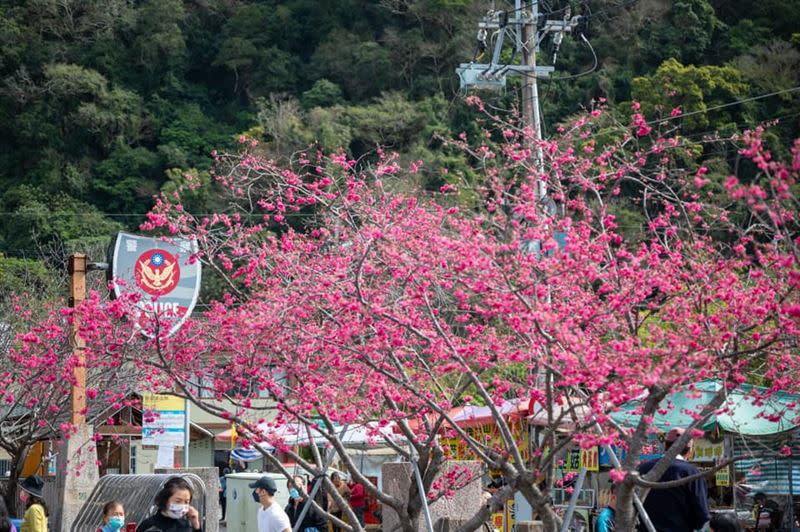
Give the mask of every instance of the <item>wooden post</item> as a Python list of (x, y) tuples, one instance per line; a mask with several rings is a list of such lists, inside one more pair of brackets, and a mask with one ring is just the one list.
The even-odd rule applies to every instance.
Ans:
[[(99, 471), (97, 461), (97, 452), (93, 428), (86, 420), (86, 375), (85, 342), (79, 335), (81, 322), (80, 315), (76, 313), (70, 333), (70, 341), (77, 364), (73, 371), (75, 381), (71, 390), (71, 421), (74, 426), (74, 432), (63, 440), (58, 452), (56, 483), (58, 500), (51, 514), (52, 530), (69, 531), (76, 519), (80, 510), (89, 497), (99, 480)], [(86, 297), (86, 277), (88, 266), (86, 254), (74, 254), (69, 257), (68, 272), (70, 279), (70, 295), (69, 306), (75, 310)]]
[[(74, 355), (78, 362), (73, 371), (75, 381), (71, 391), (71, 423), (77, 427), (86, 423), (86, 389), (85, 340), (79, 336), (80, 322), (80, 316), (76, 312), (73, 316), (73, 322), (70, 337)], [(85, 298), (86, 292), (87, 255), (83, 254), (74, 254), (69, 256), (68, 271), (70, 278), (70, 290), (69, 307), (76, 309)]]

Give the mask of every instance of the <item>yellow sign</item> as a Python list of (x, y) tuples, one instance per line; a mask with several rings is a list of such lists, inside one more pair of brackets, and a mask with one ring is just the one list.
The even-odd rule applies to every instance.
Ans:
[(694, 441), (693, 448), (693, 454), (690, 461), (697, 462), (717, 462), (723, 458), (724, 454), (724, 443), (720, 442), (714, 443), (704, 437)]
[(581, 449), (580, 456), (580, 466), (588, 471), (597, 472), (599, 471), (599, 448), (597, 446), (586, 449)]
[(573, 449), (566, 454), (565, 459), (565, 470), (568, 472), (577, 471), (581, 468), (584, 468), (588, 471), (596, 472), (599, 471), (599, 448), (595, 446), (587, 449)]
[(515, 518), (515, 512), (514, 501), (515, 500), (511, 499), (506, 502), (505, 513), (505, 527), (506, 532), (511, 532), (514, 530)]
[(184, 399), (176, 396), (164, 394), (143, 393), (142, 404), (143, 410), (152, 412), (161, 411), (184, 411)]
[(715, 481), (716, 485), (722, 487), (726, 487), (730, 486), (730, 465), (716, 471), (715, 476)]
[(185, 435), (186, 407), (184, 399), (166, 394), (143, 393), (143, 402), (142, 445), (159, 447), (160, 446), (172, 446), (176, 447), (184, 445)]

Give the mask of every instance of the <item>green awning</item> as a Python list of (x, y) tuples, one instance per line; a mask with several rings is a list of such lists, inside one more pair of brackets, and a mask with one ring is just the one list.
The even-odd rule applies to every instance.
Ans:
[[(732, 391), (727, 392), (728, 396), (718, 411), (710, 417), (702, 427), (707, 433), (717, 427), (722, 431), (747, 435), (767, 435), (783, 432), (800, 426), (800, 396), (782, 392), (768, 393), (768, 398), (764, 399), (766, 389), (749, 385), (742, 385)], [(659, 405), (659, 411), (654, 417), (654, 425), (658, 430), (666, 432), (674, 428), (687, 428), (693, 421), (693, 414), (699, 414), (721, 388), (722, 381), (702, 381), (691, 387), (687, 386), (667, 396)], [(640, 417), (636, 410), (641, 408), (641, 402), (632, 402), (622, 406), (620, 410), (611, 414), (612, 419), (624, 426), (633, 427), (638, 423)]]

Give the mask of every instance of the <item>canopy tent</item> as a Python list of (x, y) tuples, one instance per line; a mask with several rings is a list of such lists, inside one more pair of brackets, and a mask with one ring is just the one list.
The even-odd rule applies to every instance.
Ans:
[[(316, 425), (309, 425), (311, 436), (305, 425), (299, 423), (277, 424), (273, 422), (266, 422), (256, 426), (263, 441), (259, 444), (271, 446), (277, 442), (289, 446), (307, 446), (311, 444), (312, 438), (317, 445), (329, 443), (327, 439), (322, 435), (320, 427)], [(370, 422), (364, 425), (348, 425), (342, 436), (343, 426), (336, 426), (336, 431), (345, 447), (365, 448), (386, 446), (386, 440), (398, 440), (399, 436), (395, 434), (394, 427), (391, 423), (383, 425), (377, 422)], [(230, 442), (233, 430), (228, 430), (215, 435), (215, 440), (221, 442)]]
[[(470, 427), (490, 424), (494, 423), (494, 416), (489, 406), (478, 406), (469, 405), (451, 410), (450, 415), (451, 419), (458, 425), (464, 427)], [(522, 416), (527, 416), (530, 401), (521, 399), (509, 399), (495, 406), (502, 417), (508, 417), (517, 415)]]
[[(402, 437), (396, 433), (392, 424), (381, 424), (377, 422), (370, 422), (365, 425), (348, 425), (345, 431), (343, 425), (335, 428), (350, 457), (361, 473), (368, 477), (376, 477), (379, 488), (382, 484), (382, 465), (387, 462), (392, 462), (398, 460), (398, 454), (386, 443), (389, 439), (402, 445)], [(280, 443), (287, 446), (307, 446), (311, 444), (311, 438), (305, 425), (296, 423), (278, 425), (274, 422), (258, 424), (257, 428), (264, 441), (252, 444), (252, 449), (235, 449), (231, 452), (232, 458), (246, 462), (259, 461), (263, 456), (256, 446), (267, 452), (271, 453), (275, 451), (273, 444)], [(310, 431), (316, 445), (327, 445), (329, 441), (320, 434), (320, 426), (310, 425)], [(215, 437), (216, 441), (227, 442), (231, 441), (232, 429), (219, 434)]]
[[(733, 390), (726, 392), (727, 396), (721, 407), (716, 410), (700, 428), (708, 433), (718, 427), (721, 431), (751, 436), (762, 436), (788, 431), (800, 425), (800, 396), (783, 392), (767, 393), (767, 389), (750, 385), (742, 385)], [(695, 418), (713, 399), (716, 394), (723, 386), (723, 382), (709, 380), (686, 386), (670, 394), (659, 404), (659, 408), (654, 417), (653, 424), (658, 430), (666, 432), (673, 428), (688, 428)], [(619, 411), (612, 413), (611, 417), (617, 422), (625, 426), (631, 427), (636, 425), (640, 418), (639, 410), (644, 401), (644, 397), (639, 400), (622, 406)]]
[[(231, 459), (247, 463), (259, 461), (264, 458), (262, 453), (258, 450), (253, 448), (249, 449), (238, 448), (231, 451)], [(271, 449), (273, 450), (275, 449), (270, 447), (264, 446), (260, 446), (265, 450)]]
[[(582, 422), (586, 421), (591, 412), (590, 408), (585, 405), (572, 406), (555, 404), (550, 410), (553, 420), (559, 421), (559, 429), (564, 430), (574, 430), (575, 426)], [(537, 402), (535, 402), (531, 414), (527, 418), (530, 425), (547, 427), (550, 423), (548, 418), (550, 414), (546, 408)]]

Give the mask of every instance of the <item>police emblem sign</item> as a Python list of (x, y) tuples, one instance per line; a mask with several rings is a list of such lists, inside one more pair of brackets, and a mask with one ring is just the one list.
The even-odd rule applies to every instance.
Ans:
[(181, 239), (164, 240), (120, 232), (117, 236), (111, 257), (114, 295), (118, 297), (125, 293), (138, 292), (141, 297), (137, 304), (140, 313), (136, 321), (146, 335), (152, 336), (158, 326), (167, 329), (169, 336), (178, 330), (191, 313), (196, 303), (200, 288), (201, 274), (200, 262), (191, 258), (197, 251), (197, 242)]

